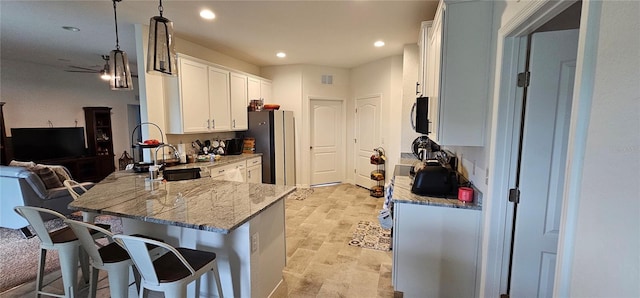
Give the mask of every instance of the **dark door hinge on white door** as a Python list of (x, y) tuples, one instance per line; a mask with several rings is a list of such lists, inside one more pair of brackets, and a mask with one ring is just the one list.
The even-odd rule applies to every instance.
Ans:
[(517, 86), (520, 87), (528, 87), (530, 83), (530, 77), (531, 73), (527, 71), (527, 72), (518, 73), (517, 78)]
[(511, 202), (518, 204), (520, 200), (520, 192), (518, 188), (513, 188), (509, 190), (509, 195), (508, 200)]

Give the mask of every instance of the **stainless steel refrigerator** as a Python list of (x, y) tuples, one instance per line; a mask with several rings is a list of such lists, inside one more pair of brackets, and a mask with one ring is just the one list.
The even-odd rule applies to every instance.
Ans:
[(259, 111), (249, 112), (248, 118), (249, 122), (249, 128), (244, 137), (255, 137), (255, 153), (262, 153), (262, 179), (263, 183), (283, 185), (295, 185), (295, 156), (294, 119), (292, 111)]

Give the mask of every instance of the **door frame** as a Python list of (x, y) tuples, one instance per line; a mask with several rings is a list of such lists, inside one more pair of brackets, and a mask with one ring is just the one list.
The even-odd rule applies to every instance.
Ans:
[(306, 107), (304, 110), (306, 115), (304, 118), (305, 132), (301, 145), (305, 156), (304, 160), (306, 160), (308, 165), (307, 171), (304, 171), (305, 178), (307, 182), (305, 186), (310, 188), (312, 179), (311, 178), (312, 174), (311, 172), (312, 156), (310, 151), (311, 141), (311, 132), (312, 128), (311, 117), (311, 109), (312, 107), (311, 102), (315, 100), (332, 101), (337, 101), (341, 102), (342, 108), (342, 120), (343, 130), (341, 130), (342, 137), (341, 135), (342, 144), (340, 150), (342, 152), (341, 161), (343, 166), (342, 171), (342, 176), (340, 180), (343, 182), (346, 181), (346, 169), (347, 171), (346, 162), (346, 136), (347, 138), (346, 131), (347, 124), (346, 113), (347, 103), (346, 99), (331, 97), (310, 95), (306, 99)]
[[(496, 63), (493, 102), (489, 159), (490, 175), (486, 202), (483, 207), (483, 230), (480, 293), (480, 297), (497, 297), (506, 292), (509, 250), (505, 244), (511, 242), (510, 233), (512, 226), (512, 209), (508, 201), (508, 189), (514, 185), (517, 160), (516, 152), (518, 141), (515, 124), (519, 123), (519, 101), (522, 97), (522, 88), (516, 88), (517, 78), (516, 74), (524, 70), (526, 60), (522, 55), (527, 46), (527, 35), (576, 2), (566, 1), (543, 0), (523, 3), (524, 7), (503, 25), (497, 32)], [(599, 17), (602, 7), (602, 3), (583, 0), (580, 26), (573, 99), (572, 103), (566, 165), (564, 193), (554, 285), (554, 296), (565, 297), (570, 296), (570, 283), (578, 208), (582, 175), (583, 159), (585, 152), (593, 89), (593, 80), (598, 37)]]

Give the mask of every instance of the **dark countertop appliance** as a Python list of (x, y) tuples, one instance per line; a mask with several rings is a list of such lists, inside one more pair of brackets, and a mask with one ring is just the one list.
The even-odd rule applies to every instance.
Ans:
[(242, 154), (243, 150), (244, 141), (243, 138), (235, 138), (233, 139), (226, 140), (225, 156), (226, 155), (238, 155)]
[(449, 152), (443, 151), (438, 151), (436, 155), (438, 159), (415, 163), (413, 173), (414, 177), (411, 192), (418, 195), (448, 197), (456, 197), (459, 184), (459, 176), (455, 169), (457, 168), (457, 160), (455, 156)]

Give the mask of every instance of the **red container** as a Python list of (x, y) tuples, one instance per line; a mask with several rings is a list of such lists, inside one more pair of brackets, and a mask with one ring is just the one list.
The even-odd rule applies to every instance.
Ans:
[(465, 202), (472, 202), (473, 200), (473, 189), (469, 187), (460, 187), (458, 190), (458, 200)]

